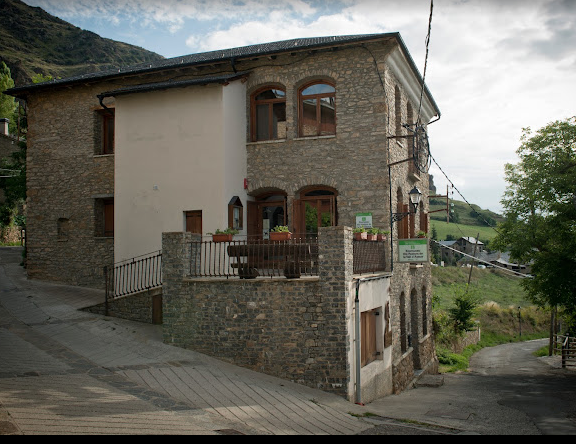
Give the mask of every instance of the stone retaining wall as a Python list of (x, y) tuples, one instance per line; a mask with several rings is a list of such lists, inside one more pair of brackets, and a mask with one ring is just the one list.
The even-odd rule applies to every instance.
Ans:
[(345, 396), (349, 382), (347, 307), (347, 284), (352, 274), (352, 260), (345, 260), (345, 256), (352, 253), (352, 236), (350, 228), (334, 227), (321, 229), (319, 244), (320, 253), (319, 278), (285, 279), (258, 278), (251, 280), (227, 279), (188, 279), (186, 274), (189, 269), (190, 241), (194, 235), (187, 233), (163, 233), (163, 273), (164, 285), (163, 308), (165, 343), (192, 349), (253, 370)]

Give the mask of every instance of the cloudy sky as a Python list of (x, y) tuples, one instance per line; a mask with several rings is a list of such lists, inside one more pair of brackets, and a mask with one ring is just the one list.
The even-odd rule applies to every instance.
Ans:
[[(552, 122), (576, 115), (576, 0), (434, 0), (426, 82), (442, 113), (442, 119), (428, 127), (432, 154), (442, 171), (434, 164), (431, 170), (439, 192), (445, 193), (447, 183), (455, 185), (454, 197), (494, 211), (502, 211), (500, 201), (505, 189), (504, 164), (517, 162), (516, 152), (523, 128), (530, 127), (534, 131)], [(168, 57), (301, 37), (399, 32), (422, 74), (424, 69), (431, 0), (23, 0), (29, 5), (36, 6), (81, 28), (92, 31), (104, 37), (136, 45)]]

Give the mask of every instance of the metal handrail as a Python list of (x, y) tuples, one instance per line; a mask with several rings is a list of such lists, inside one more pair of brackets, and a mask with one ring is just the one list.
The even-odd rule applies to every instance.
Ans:
[(111, 266), (104, 266), (106, 298), (106, 312), (108, 309), (108, 302), (117, 298), (157, 288), (162, 286), (162, 252), (158, 251), (150, 254), (119, 262)]
[(302, 276), (318, 276), (318, 239), (304, 239), (296, 238), (285, 241), (274, 241), (258, 239), (233, 240), (224, 242), (204, 241), (191, 242), (191, 253), (190, 276), (196, 278), (208, 277), (252, 279), (258, 277), (279, 277), (298, 278)]

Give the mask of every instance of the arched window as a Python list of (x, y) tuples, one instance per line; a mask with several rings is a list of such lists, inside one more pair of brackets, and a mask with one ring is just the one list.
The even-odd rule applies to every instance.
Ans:
[(337, 226), (337, 191), (328, 187), (312, 187), (304, 190), (300, 193), (300, 199), (294, 200), (294, 230), (298, 235), (315, 236), (318, 234), (318, 227), (324, 227)]
[(423, 336), (429, 335), (428, 334), (428, 300), (427, 291), (426, 287), (422, 287), (422, 318)]
[[(399, 87), (396, 84), (395, 89), (395, 96), (394, 94), (395, 100), (395, 136), (402, 136), (402, 129), (401, 125), (402, 121), (401, 100), (401, 96)], [(400, 138), (396, 140), (401, 140)]]
[[(413, 218), (410, 216), (404, 216), (397, 224), (397, 233), (398, 239), (405, 239), (409, 237), (410, 233), (410, 220)], [(401, 187), (397, 191), (397, 199), (396, 212), (400, 214), (401, 213), (409, 213), (409, 205), (403, 202), (403, 193)]]
[(286, 94), (284, 88), (267, 86), (256, 91), (251, 97), (251, 139), (253, 142), (260, 141), (282, 139), (286, 139)]
[(336, 120), (335, 99), (336, 91), (335, 86), (324, 81), (318, 81), (304, 86), (299, 92), (298, 96), (299, 108), (299, 137), (335, 135), (336, 131)]
[(399, 309), (400, 311), (400, 338), (401, 352), (403, 353), (407, 352), (408, 348), (408, 336), (407, 329), (406, 306), (406, 299), (405, 294), (406, 293), (402, 292), (399, 299), (400, 305)]

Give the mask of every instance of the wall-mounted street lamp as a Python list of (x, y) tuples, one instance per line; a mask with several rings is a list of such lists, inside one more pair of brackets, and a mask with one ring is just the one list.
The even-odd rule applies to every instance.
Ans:
[[(392, 188), (390, 184), (390, 233), (393, 233), (393, 226), (394, 222), (398, 222), (411, 214), (416, 214), (419, 206), (421, 202), (422, 194), (420, 190), (415, 186), (409, 193), (410, 203), (413, 209), (413, 212), (395, 213), (392, 212)], [(390, 261), (391, 265), (391, 272), (394, 268), (394, 246), (392, 241), (391, 244), (391, 257)]]
[(416, 214), (420, 203), (421, 202), (422, 194), (419, 189), (415, 186), (409, 193), (410, 202), (412, 206), (414, 212), (395, 213), (391, 213), (391, 223), (400, 221), (410, 214)]

